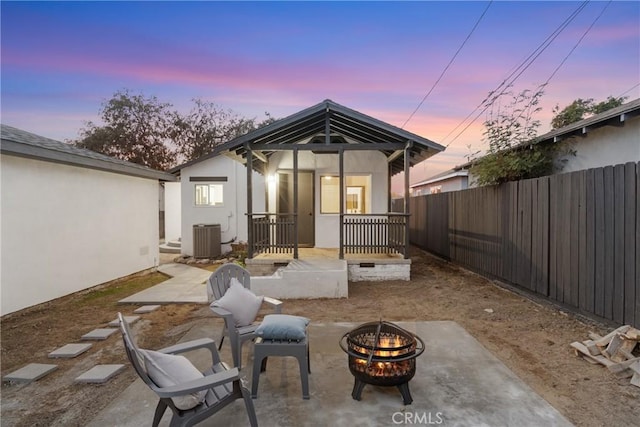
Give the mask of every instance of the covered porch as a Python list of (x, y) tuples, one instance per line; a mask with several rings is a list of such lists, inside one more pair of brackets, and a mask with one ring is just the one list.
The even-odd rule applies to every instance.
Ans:
[[(220, 146), (217, 150), (235, 158), (247, 166), (247, 265), (282, 265), (292, 260), (317, 258), (321, 253), (324, 258), (345, 260), (351, 265), (363, 266), (408, 261), (409, 233), (409, 199), (410, 167), (445, 149), (432, 141), (330, 101), (325, 101)], [(404, 173), (404, 202), (402, 212), (393, 212), (391, 200), (391, 178), (398, 173)], [(253, 211), (254, 192), (266, 191), (266, 211)], [(251, 171), (257, 171), (265, 176), (266, 188), (254, 185)]]

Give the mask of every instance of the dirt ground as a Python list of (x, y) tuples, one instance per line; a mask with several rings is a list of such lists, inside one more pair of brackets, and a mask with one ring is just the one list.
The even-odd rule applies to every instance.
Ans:
[[(629, 384), (629, 379), (620, 379), (600, 365), (592, 365), (574, 355), (569, 346), (570, 342), (586, 340), (589, 331), (605, 334), (614, 328), (575, 316), (545, 302), (537, 302), (505, 289), (480, 276), (413, 248), (412, 255), (412, 281), (362, 282), (349, 284), (349, 299), (331, 300), (285, 300), (284, 313), (304, 315), (318, 322), (362, 322), (374, 320), (404, 321), (454, 320), (463, 327), (525, 382), (577, 426), (639, 426), (640, 389)], [(1, 318), (1, 336), (2, 376), (28, 363), (57, 363), (59, 367), (57, 371), (32, 384), (3, 384), (0, 409), (2, 426), (83, 426), (136, 378), (126, 360), (119, 335), (114, 335), (105, 341), (96, 343), (88, 353), (76, 359), (48, 359), (46, 354), (62, 345), (78, 341), (81, 335), (114, 319), (118, 310), (130, 315), (137, 306), (117, 305), (118, 300), (165, 279), (162, 275), (155, 273), (131, 280), (112, 283), (94, 290), (65, 298)], [(135, 326), (141, 347), (157, 348), (175, 343), (197, 322), (209, 322), (218, 328), (206, 305), (166, 305), (142, 318)], [(75, 385), (72, 379), (98, 363), (125, 363), (126, 370), (104, 385)]]

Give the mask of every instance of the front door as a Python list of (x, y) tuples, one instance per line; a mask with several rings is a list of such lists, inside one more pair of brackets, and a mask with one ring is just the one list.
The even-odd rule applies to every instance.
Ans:
[[(315, 242), (314, 237), (315, 224), (314, 219), (314, 173), (311, 171), (298, 171), (298, 245), (302, 247), (313, 247)], [(286, 172), (279, 172), (278, 182), (277, 213), (294, 213), (293, 180), (293, 172), (288, 171)]]

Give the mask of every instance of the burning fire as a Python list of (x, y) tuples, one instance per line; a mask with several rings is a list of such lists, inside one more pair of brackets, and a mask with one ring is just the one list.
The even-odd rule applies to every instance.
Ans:
[[(366, 371), (369, 375), (376, 376), (391, 376), (404, 374), (410, 367), (410, 363), (400, 362), (388, 362), (376, 361), (369, 364), (367, 359), (359, 358), (355, 359), (356, 364), (355, 368), (362, 373)], [(402, 353), (397, 349), (404, 345), (402, 338), (397, 335), (380, 336), (376, 345), (372, 345), (375, 349), (373, 353), (374, 357), (383, 357), (387, 358), (400, 356)], [(369, 353), (369, 350), (362, 347), (356, 346), (355, 350), (363, 354)]]

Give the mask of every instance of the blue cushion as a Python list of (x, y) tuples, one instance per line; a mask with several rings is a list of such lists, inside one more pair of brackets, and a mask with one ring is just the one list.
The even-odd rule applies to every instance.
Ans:
[(281, 340), (291, 340), (300, 341), (306, 337), (306, 328), (310, 321), (310, 320), (304, 317), (280, 314), (271, 314), (265, 316), (262, 322), (255, 332), (257, 336), (264, 338), (262, 339)]

